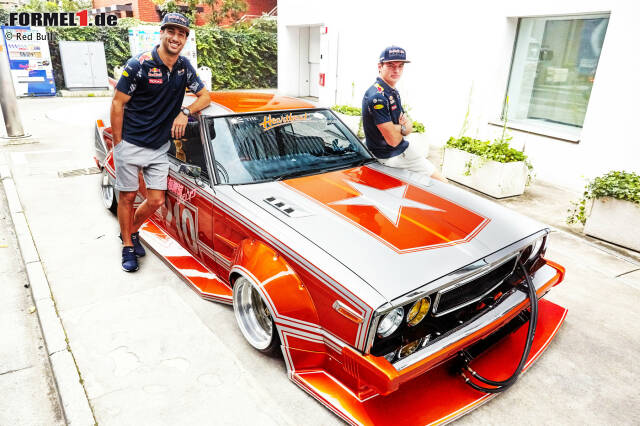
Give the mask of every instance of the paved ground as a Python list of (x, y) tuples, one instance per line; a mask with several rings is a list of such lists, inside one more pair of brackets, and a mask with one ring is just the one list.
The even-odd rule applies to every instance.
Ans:
[[(95, 417), (98, 424), (308, 424), (313, 425), (340, 424), (339, 420), (288, 380), (282, 360), (263, 356), (250, 349), (236, 328), (232, 308), (201, 300), (158, 259), (148, 254), (137, 274), (126, 274), (119, 269), (119, 247), (117, 221), (103, 208), (98, 194), (99, 176), (94, 174), (60, 178), (58, 172), (92, 167), (92, 119), (108, 109), (109, 99), (21, 99), (20, 104), (25, 126), (41, 143), (0, 148), (7, 156), (34, 240)], [(549, 299), (569, 308), (569, 315), (552, 346), (515, 387), (461, 420), (461, 424), (601, 424), (634, 424), (640, 416), (639, 370), (640, 336), (640, 266), (622, 253), (603, 251), (601, 247), (564, 232), (553, 233), (547, 256), (568, 268), (565, 282), (550, 292)], [(544, 183), (531, 188), (526, 202), (513, 199), (501, 202), (560, 228), (557, 216), (570, 192), (560, 190), (564, 201), (550, 199)], [(41, 393), (36, 382), (19, 382), (34, 394)], [(0, 377), (0, 396), (10, 390)], [(10, 296), (4, 285), (0, 287), (0, 300)], [(20, 268), (9, 270), (11, 275), (20, 277)], [(5, 407), (0, 397), (0, 425)], [(0, 354), (7, 350), (7, 343), (1, 342)], [(35, 406), (45, 406), (33, 398)]]
[(0, 326), (2, 339), (0, 343), (0, 407), (0, 425), (64, 425), (63, 413), (59, 402), (55, 381), (52, 375), (34, 303), (29, 286), (3, 189), (0, 184), (0, 277)]

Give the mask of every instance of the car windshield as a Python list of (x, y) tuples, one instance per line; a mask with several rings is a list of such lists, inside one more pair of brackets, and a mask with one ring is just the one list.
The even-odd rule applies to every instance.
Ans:
[(289, 111), (242, 115), (205, 119), (215, 160), (215, 167), (219, 182), (229, 184), (244, 184), (278, 180), (358, 166), (374, 160), (350, 130), (328, 110), (309, 110), (305, 111)]

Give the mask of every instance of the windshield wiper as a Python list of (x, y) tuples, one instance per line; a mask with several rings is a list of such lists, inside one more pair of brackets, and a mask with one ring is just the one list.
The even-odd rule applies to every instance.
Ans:
[(285, 173), (271, 177), (270, 180), (277, 181), (283, 180), (295, 177), (303, 176), (312, 172), (308, 170), (299, 170), (297, 171)]
[(356, 167), (371, 163), (372, 162), (376, 161), (375, 160), (374, 158), (363, 158), (358, 160), (357, 160), (350, 164), (349, 166), (352, 167)]

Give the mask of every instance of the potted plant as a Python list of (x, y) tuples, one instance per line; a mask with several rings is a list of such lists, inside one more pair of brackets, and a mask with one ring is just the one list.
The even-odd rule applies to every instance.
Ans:
[(338, 117), (351, 129), (354, 134), (358, 134), (360, 126), (361, 119), (361, 109), (357, 107), (354, 107), (346, 105), (334, 105), (330, 109), (337, 113)]
[(417, 150), (419, 153), (425, 157), (427, 157), (429, 153), (429, 143), (425, 131), (425, 127), (423, 123), (417, 121), (413, 121), (413, 128), (412, 132), (406, 138)]
[(572, 203), (573, 207), (569, 210), (570, 214), (566, 221), (570, 224), (575, 223), (585, 224), (583, 232), (588, 235), (626, 247), (636, 251), (640, 251), (640, 175), (632, 172), (618, 171), (612, 171), (588, 182), (582, 197), (579, 201)]
[(447, 178), (472, 188), (496, 198), (502, 198), (512, 196), (521, 195), (532, 177), (532, 166), (524, 153), (509, 146), (508, 140), (484, 141), (464, 136), (458, 138), (450, 137), (445, 146), (443, 164), (443, 174)]

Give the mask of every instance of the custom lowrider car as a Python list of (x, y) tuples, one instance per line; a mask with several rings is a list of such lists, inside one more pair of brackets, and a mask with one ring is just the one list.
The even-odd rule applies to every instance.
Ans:
[[(251, 93), (213, 93), (211, 106), (190, 120), (185, 138), (172, 141), (166, 203), (141, 229), (142, 240), (205, 299), (232, 304), (240, 331), (252, 347), (263, 352), (281, 351), (290, 379), (347, 422), (354, 424), (421, 424), (449, 422), (507, 388), (545, 350), (566, 315), (565, 309), (541, 298), (563, 279), (564, 268), (545, 258), (548, 228), (452, 185), (413, 179), (411, 173), (379, 165), (353, 133), (330, 111), (293, 98)], [(95, 139), (96, 161), (102, 172), (101, 188), (105, 206), (114, 212), (116, 204), (112, 142), (108, 123), (97, 119)], [(142, 181), (139, 201), (146, 193)], [(185, 106), (194, 99), (186, 96)]]

